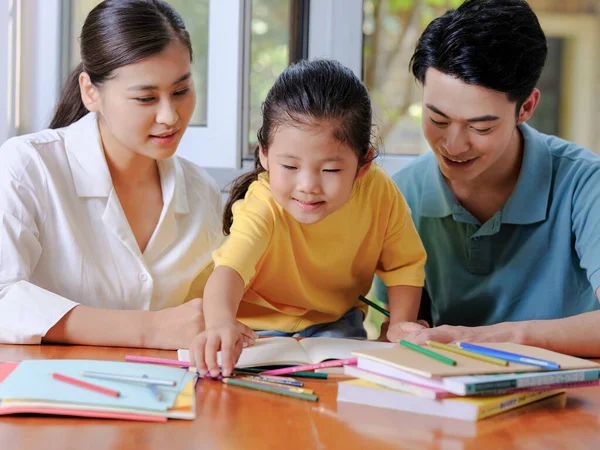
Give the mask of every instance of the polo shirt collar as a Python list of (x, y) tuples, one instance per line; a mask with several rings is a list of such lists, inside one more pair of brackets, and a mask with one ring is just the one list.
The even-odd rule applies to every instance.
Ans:
[[(531, 224), (546, 220), (552, 176), (552, 162), (550, 152), (541, 133), (526, 124), (522, 124), (518, 126), (524, 138), (525, 145), (521, 170), (515, 189), (503, 207), (501, 218), (502, 223), (519, 224)], [(424, 175), (425, 182), (421, 196), (420, 215), (425, 217), (442, 218), (454, 214), (463, 215), (461, 211), (470, 216), (460, 205), (448, 186), (441, 172), (435, 155), (431, 154)], [(471, 222), (471, 217), (465, 217), (467, 222)]]
[(522, 124), (518, 126), (524, 138), (525, 144), (521, 171), (515, 189), (503, 207), (502, 216), (502, 222), (512, 224), (531, 224), (543, 221), (547, 218), (548, 207), (552, 180), (552, 157), (543, 134), (526, 124)]

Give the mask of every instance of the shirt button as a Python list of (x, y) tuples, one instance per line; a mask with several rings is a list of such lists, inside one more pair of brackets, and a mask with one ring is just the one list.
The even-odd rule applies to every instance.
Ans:
[(148, 280), (148, 275), (145, 273), (140, 273), (139, 275), (139, 279), (144, 282)]

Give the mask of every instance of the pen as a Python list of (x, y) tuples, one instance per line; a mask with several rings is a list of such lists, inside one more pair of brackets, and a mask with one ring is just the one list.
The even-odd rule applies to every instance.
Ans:
[(85, 377), (104, 379), (122, 381), (141, 382), (141, 383), (158, 385), (169, 386), (175, 386), (177, 381), (169, 380), (148, 378), (147, 376), (134, 376), (114, 374), (98, 372), (89, 371), (85, 371), (80, 374)]

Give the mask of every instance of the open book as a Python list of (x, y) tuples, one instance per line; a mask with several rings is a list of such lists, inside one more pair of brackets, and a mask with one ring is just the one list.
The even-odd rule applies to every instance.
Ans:
[[(306, 338), (298, 341), (294, 338), (287, 337), (259, 338), (255, 345), (244, 349), (236, 366), (238, 368), (279, 365), (292, 365), (315, 364), (330, 359), (341, 359), (350, 358), (353, 351), (393, 347), (394, 343), (337, 338)], [(190, 361), (189, 350), (179, 349), (178, 354), (179, 361)], [(221, 356), (219, 351), (217, 363), (221, 364)]]

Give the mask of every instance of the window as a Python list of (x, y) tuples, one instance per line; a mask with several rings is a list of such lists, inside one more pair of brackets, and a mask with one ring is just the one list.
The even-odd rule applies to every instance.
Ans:
[(16, 62), (18, 46), (17, 36), (19, 31), (17, 28), (18, 6), (14, 1), (0, 0), (0, 30), (5, 30), (5, 33), (0, 33), (0, 143), (5, 141), (8, 137), (14, 134), (15, 121), (15, 85), (18, 73), (16, 69)]
[[(182, 0), (168, 0), (184, 19), (192, 40), (194, 51), (193, 73), (197, 96), (197, 104), (188, 129), (185, 134), (178, 150), (178, 154), (207, 167), (235, 167), (240, 164), (241, 140), (242, 78), (243, 80), (242, 47), (244, 32), (245, 3), (234, 0), (197, 0), (193, 2)], [(79, 45), (78, 38), (86, 16), (101, 0), (79, 0), (67, 2), (67, 13), (70, 17), (70, 33), (68, 53), (69, 65), (71, 69), (79, 62)], [(211, 89), (211, 95), (207, 94), (209, 85)]]
[[(205, 126), (207, 122), (206, 118), (207, 110), (208, 36), (209, 0), (197, 0), (192, 2), (183, 0), (169, 0), (170, 4), (176, 9), (186, 22), (186, 28), (190, 34), (194, 51), (194, 58), (192, 70), (196, 90), (197, 100), (196, 108), (190, 122), (191, 126)], [(78, 0), (71, 3), (71, 7), (69, 63), (69, 73), (80, 61), (79, 36), (86, 17), (91, 10), (103, 0)]]
[(363, 28), (364, 37), (363, 52), (363, 79), (369, 90), (372, 99), (375, 123), (378, 127), (378, 134), (383, 144), (382, 151), (387, 155), (417, 155), (429, 150), (421, 129), (421, 88), (415, 81), (409, 70), (409, 63), (418, 39), (428, 23), (445, 12), (450, 7), (458, 7), (464, 0), (365, 0)]
[(249, 85), (249, 109), (244, 113), (249, 115), (248, 128), (248, 145), (243, 158), (253, 159), (253, 153), (257, 143), (257, 132), (262, 122), (261, 107), (268, 91), (277, 77), (288, 65), (290, 61), (290, 40), (292, 36), (292, 8), (294, 1), (270, 0), (253, 0), (251, 7), (250, 68)]

